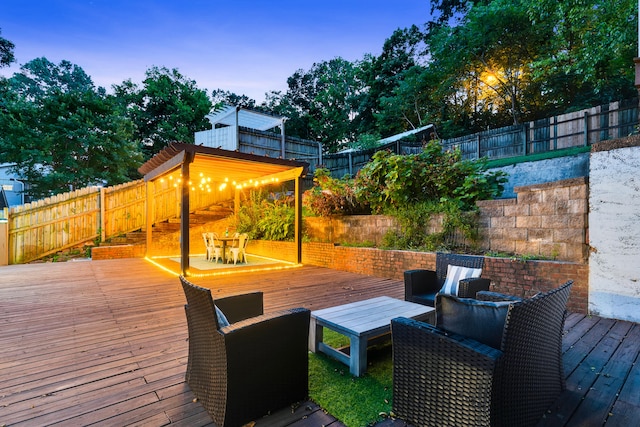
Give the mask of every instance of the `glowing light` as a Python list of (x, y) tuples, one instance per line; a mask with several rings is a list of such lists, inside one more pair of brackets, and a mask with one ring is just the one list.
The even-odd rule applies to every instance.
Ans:
[[(285, 261), (278, 260), (274, 260), (274, 262), (278, 262), (286, 265), (270, 266), (260, 267), (256, 266), (255, 268), (236, 268), (230, 266), (228, 270), (219, 271), (208, 273), (193, 273), (190, 269), (187, 275), (190, 277), (199, 277), (222, 276), (237, 274), (253, 273), (258, 272), (283, 270), (302, 267), (304, 264), (296, 264)], [(180, 273), (163, 265), (159, 262), (146, 256), (144, 259), (164, 271), (177, 277)], [(153, 257), (156, 258), (172, 258), (169, 256), (164, 257)], [(176, 263), (176, 268), (179, 268), (179, 263)]]

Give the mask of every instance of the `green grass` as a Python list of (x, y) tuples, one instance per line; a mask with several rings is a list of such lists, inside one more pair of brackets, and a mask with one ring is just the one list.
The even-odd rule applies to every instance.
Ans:
[(497, 159), (488, 161), (488, 167), (493, 168), (502, 167), (520, 163), (543, 160), (560, 157), (576, 155), (579, 154), (589, 152), (591, 148), (589, 145), (585, 147), (575, 147), (550, 151), (541, 153), (532, 154), (524, 156), (511, 157), (502, 159)]
[[(309, 382), (311, 399), (328, 412), (337, 418), (348, 427), (365, 427), (383, 419), (391, 412), (392, 386), (392, 351), (390, 343), (369, 349), (367, 371), (362, 377), (355, 377), (350, 374), (347, 366), (323, 354), (309, 353)], [(348, 344), (346, 337), (325, 329), (324, 334), (324, 341), (335, 348)]]

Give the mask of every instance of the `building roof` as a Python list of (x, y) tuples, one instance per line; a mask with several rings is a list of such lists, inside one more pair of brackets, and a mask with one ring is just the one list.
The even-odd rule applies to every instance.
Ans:
[(408, 136), (421, 132), (434, 127), (433, 124), (430, 124), (425, 126), (411, 130), (398, 134), (379, 140), (379, 144), (384, 144), (396, 141)]
[(276, 116), (242, 107), (223, 104), (222, 106), (215, 109), (210, 113), (205, 116), (211, 123), (214, 128), (216, 124), (231, 126), (236, 125), (236, 111), (237, 113), (238, 126), (264, 131), (281, 125), (287, 118), (283, 116)]
[(309, 164), (305, 162), (261, 156), (209, 147), (183, 143), (172, 143), (141, 166), (138, 170), (144, 177), (145, 181), (153, 180), (178, 170), (186, 159), (191, 159), (190, 176), (205, 176), (215, 182), (227, 182), (246, 183), (271, 179), (276, 179), (281, 182), (304, 176), (308, 170)]

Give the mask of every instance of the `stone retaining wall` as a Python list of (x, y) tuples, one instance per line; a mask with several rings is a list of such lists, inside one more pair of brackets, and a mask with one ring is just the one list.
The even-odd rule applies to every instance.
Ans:
[[(481, 201), (477, 203), (480, 210), (479, 233), (481, 237), (480, 246), (483, 252), (493, 252), (542, 257), (550, 259), (586, 263), (589, 253), (588, 236), (588, 178), (574, 178), (561, 181), (516, 188), (517, 198)], [(380, 246), (383, 237), (388, 230), (399, 228), (394, 218), (381, 215), (360, 215), (328, 218), (305, 218), (305, 235), (312, 241), (346, 244), (368, 242)], [(438, 232), (441, 218), (435, 218), (425, 228), (426, 233)]]
[(481, 245), (485, 251), (512, 253), (522, 255), (544, 256), (545, 258), (585, 263), (588, 259), (589, 247), (587, 239), (588, 231), (588, 179), (583, 177), (530, 186), (516, 188), (517, 199), (510, 199), (481, 201), (477, 203), (481, 211), (480, 222)]

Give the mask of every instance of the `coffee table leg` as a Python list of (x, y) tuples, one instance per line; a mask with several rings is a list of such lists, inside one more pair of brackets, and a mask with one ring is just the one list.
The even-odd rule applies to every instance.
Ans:
[(367, 363), (367, 338), (357, 337), (350, 337), (350, 373), (355, 376), (361, 376), (366, 371)]
[(310, 320), (309, 346), (309, 350), (315, 354), (318, 350), (318, 344), (323, 341), (323, 326), (318, 325), (315, 318), (312, 317)]

